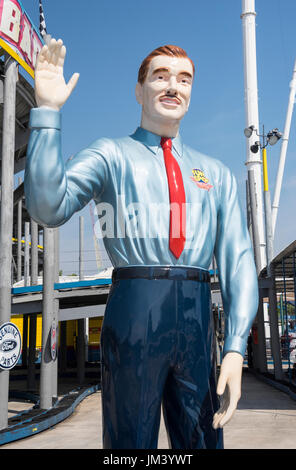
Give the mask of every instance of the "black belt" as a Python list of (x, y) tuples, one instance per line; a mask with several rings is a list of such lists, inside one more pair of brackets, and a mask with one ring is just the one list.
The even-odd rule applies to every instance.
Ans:
[(136, 278), (153, 279), (161, 279), (184, 280), (193, 280), (203, 282), (210, 282), (210, 273), (206, 270), (198, 268), (187, 267), (165, 266), (133, 266), (129, 267), (121, 267), (113, 269), (112, 278), (112, 283), (120, 279), (132, 279)]

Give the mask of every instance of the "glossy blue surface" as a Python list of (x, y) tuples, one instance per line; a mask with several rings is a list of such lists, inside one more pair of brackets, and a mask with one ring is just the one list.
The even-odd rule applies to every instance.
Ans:
[(150, 449), (157, 448), (161, 403), (163, 404), (165, 422), (171, 447), (175, 449), (208, 449), (223, 448), (223, 429), (214, 430), (212, 426), (213, 413), (218, 410), (215, 370), (215, 343), (213, 339), (213, 320), (211, 312), (210, 291), (209, 283), (188, 280), (154, 279), (127, 279), (114, 282), (108, 300), (101, 334), (102, 368), (103, 440), (104, 448), (123, 449)]
[[(169, 197), (166, 173), (159, 136), (140, 128), (131, 136), (118, 139), (101, 138), (64, 163), (61, 148), (61, 114), (57, 111), (39, 108), (31, 111), (31, 135), (28, 148), (25, 176), (25, 187), (26, 205), (31, 216), (40, 224), (53, 227), (64, 224), (76, 212), (83, 208), (91, 199), (95, 200), (101, 212), (100, 222), (107, 235), (104, 239), (105, 248), (114, 266), (147, 265), (191, 266), (208, 269), (214, 254), (217, 261), (226, 322), (224, 353), (235, 350), (244, 356), (249, 330), (257, 311), (258, 299), (257, 279), (252, 248), (245, 220), (239, 205), (236, 182), (232, 173), (223, 163), (202, 154), (184, 144), (180, 136), (174, 139), (172, 151), (181, 168), (188, 207), (186, 211), (186, 230), (187, 238), (184, 250), (178, 260), (169, 250)], [(195, 181), (191, 178), (195, 169), (201, 170), (206, 183)], [(114, 213), (114, 224), (104, 218), (104, 208)], [(127, 225), (122, 224), (123, 216)]]

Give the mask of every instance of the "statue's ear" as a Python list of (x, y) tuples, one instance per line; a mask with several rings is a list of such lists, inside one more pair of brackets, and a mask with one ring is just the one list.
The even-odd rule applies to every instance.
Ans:
[(143, 90), (142, 85), (138, 82), (137, 81), (135, 92), (137, 101), (141, 106), (143, 103), (142, 94)]

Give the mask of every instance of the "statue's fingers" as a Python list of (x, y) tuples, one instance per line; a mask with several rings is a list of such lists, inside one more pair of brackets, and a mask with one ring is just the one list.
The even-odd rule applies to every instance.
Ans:
[(50, 63), (51, 57), (51, 51), (49, 50), (49, 46), (47, 46), (47, 50), (45, 52), (45, 61), (49, 63)]
[(235, 410), (235, 408), (229, 408), (227, 411), (223, 416), (219, 422), (218, 426), (221, 428), (222, 428), (228, 423), (232, 416)]
[(36, 64), (35, 69), (35, 70), (39, 68), (41, 64), (43, 64), (47, 59), (47, 54), (48, 46), (46, 45), (44, 45), (37, 56)]
[(60, 50), (58, 59), (57, 64), (58, 67), (63, 69), (65, 59), (66, 55), (66, 48), (63, 44)]
[(60, 39), (59, 39), (56, 44), (55, 50), (54, 50), (52, 58), (52, 61), (54, 65), (58, 65), (59, 60), (60, 58), (61, 50), (63, 45), (63, 41)]
[(218, 380), (217, 389), (217, 394), (219, 395), (223, 395), (223, 393), (224, 393), (227, 381), (227, 377), (225, 373), (224, 375), (221, 370), (221, 372)]
[(79, 78), (79, 73), (74, 73), (69, 81), (67, 85), (69, 92), (70, 95), (76, 86)]
[(53, 38), (52, 38), (49, 43), (48, 47), (48, 51), (47, 55), (48, 61), (49, 63), (53, 63), (54, 53), (55, 55), (55, 50), (57, 45), (57, 41)]
[(235, 411), (237, 407), (238, 399), (239, 401), (239, 396), (236, 394), (232, 395), (229, 404), (229, 406), (225, 414), (220, 421), (219, 425), (222, 427), (230, 420)]
[(227, 411), (221, 412), (218, 411), (214, 416), (213, 418), (213, 422), (212, 425), (214, 429), (216, 429), (218, 428), (223, 417), (225, 416), (226, 412)]
[(220, 406), (216, 413), (216, 415), (218, 415), (220, 416), (227, 411), (229, 405), (229, 401), (227, 397), (225, 394), (220, 397)]

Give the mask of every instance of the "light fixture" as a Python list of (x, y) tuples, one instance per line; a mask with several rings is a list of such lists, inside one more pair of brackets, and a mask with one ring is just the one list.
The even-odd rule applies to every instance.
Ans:
[(252, 152), (253, 153), (257, 153), (260, 147), (260, 142), (258, 141), (256, 141), (255, 144), (253, 144), (250, 148)]
[(250, 138), (254, 130), (254, 126), (252, 125), (244, 129), (244, 133), (247, 138)]
[(267, 140), (270, 145), (275, 145), (282, 136), (282, 133), (279, 132), (277, 128), (275, 128), (267, 134)]

